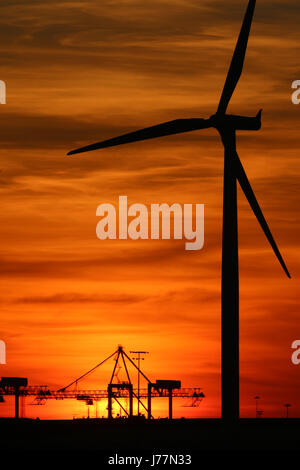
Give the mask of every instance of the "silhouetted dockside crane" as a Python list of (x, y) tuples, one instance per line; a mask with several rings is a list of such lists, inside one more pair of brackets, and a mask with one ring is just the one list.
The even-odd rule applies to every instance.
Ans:
[[(168, 398), (169, 408), (169, 419), (173, 418), (173, 398), (188, 398), (193, 400), (193, 406), (199, 405), (205, 396), (201, 388), (181, 388), (181, 382), (177, 380), (157, 380), (153, 383), (125, 352), (122, 346), (118, 346), (119, 348), (104, 360), (73, 381), (65, 387), (55, 391), (51, 390), (46, 386), (28, 386), (26, 378), (2, 378), (0, 381), (0, 402), (4, 400), (5, 395), (15, 396), (15, 417), (19, 418), (19, 396), (23, 397), (30, 396), (34, 397), (36, 404), (45, 404), (47, 400), (52, 399), (58, 400), (67, 399), (75, 399), (81, 401), (85, 401), (87, 405), (92, 405), (94, 401), (98, 401), (102, 399), (107, 399), (108, 418), (112, 420), (113, 414), (113, 402), (116, 402), (128, 418), (133, 418), (133, 403), (135, 398), (140, 407), (145, 409), (149, 421), (153, 417), (152, 412), (152, 398)], [(115, 363), (110, 380), (106, 390), (97, 389), (93, 390), (78, 389), (78, 383), (106, 362), (115, 356)], [(147, 383), (147, 388), (141, 388), (135, 389), (131, 380), (129, 372), (129, 364), (134, 367)], [(120, 365), (125, 368), (126, 380), (121, 382), (118, 376), (118, 372)], [(129, 400), (129, 409), (127, 410), (120, 400)], [(142, 400), (147, 400), (147, 407), (145, 404)]]

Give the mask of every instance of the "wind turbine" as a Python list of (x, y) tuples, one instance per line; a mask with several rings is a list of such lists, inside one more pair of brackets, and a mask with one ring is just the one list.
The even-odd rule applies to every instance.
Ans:
[(237, 200), (237, 181), (238, 181), (251, 207), (276, 256), (287, 276), (291, 277), (265, 219), (245, 172), (236, 150), (236, 130), (258, 131), (261, 126), (261, 111), (254, 117), (248, 117), (226, 114), (227, 108), (242, 72), (255, 6), (257, 0), (249, 0), (247, 9), (220, 100), (216, 114), (212, 115), (209, 119), (178, 119), (140, 130), (70, 151), (67, 155), (71, 155), (133, 142), (208, 128), (214, 128), (219, 132), (224, 148), (225, 159), (224, 164), (223, 209), (222, 269), (222, 292), (221, 296), (222, 306), (222, 418), (228, 422), (236, 421), (239, 417), (239, 284), (238, 251)]

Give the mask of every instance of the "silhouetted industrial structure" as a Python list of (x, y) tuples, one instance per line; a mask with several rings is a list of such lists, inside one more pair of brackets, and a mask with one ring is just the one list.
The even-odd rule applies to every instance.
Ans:
[[(191, 406), (199, 405), (205, 396), (201, 388), (181, 388), (181, 382), (177, 380), (157, 380), (154, 384), (125, 352), (122, 346), (118, 346), (118, 349), (104, 360), (66, 386), (58, 390), (50, 390), (46, 385), (28, 386), (27, 378), (3, 377), (0, 381), (0, 403), (4, 401), (4, 396), (15, 396), (15, 417), (19, 419), (19, 397), (34, 397), (36, 404), (45, 404), (47, 400), (75, 399), (80, 401), (84, 401), (88, 406), (102, 399), (107, 399), (107, 416), (110, 420), (113, 416), (113, 401), (118, 404), (128, 418), (133, 418), (133, 408), (134, 398), (140, 406), (144, 408), (148, 419), (153, 418), (152, 411), (152, 399), (157, 398), (168, 397), (169, 409), (169, 419), (173, 418), (173, 398), (188, 398), (193, 400)], [(78, 383), (111, 358), (115, 357), (115, 362), (110, 380), (106, 390), (99, 389), (95, 390), (78, 389)], [(132, 365), (145, 380), (148, 384), (148, 388), (134, 388), (129, 372), (128, 363)], [(126, 381), (120, 381), (118, 377), (118, 367), (121, 363), (124, 368), (126, 376)], [(129, 410), (120, 401), (125, 399), (129, 401)], [(147, 406), (144, 404), (143, 400), (147, 400)]]
[(291, 406), (291, 404), (287, 403), (285, 404), (284, 405), (285, 409), (286, 407), (286, 417), (288, 420), (289, 416), (289, 409)]
[(150, 353), (147, 351), (130, 351), (130, 353), (135, 355), (135, 357), (132, 357), (132, 359), (137, 361), (138, 369), (138, 395), (137, 408), (138, 406), (137, 412), (138, 416), (140, 413), (140, 402), (139, 397), (140, 399), (140, 362), (145, 359), (144, 358), (143, 356)]
[(15, 399), (15, 418), (19, 418), (19, 400), (20, 396), (24, 396), (24, 391), (26, 389), (28, 382), (27, 378), (11, 377), (2, 377), (0, 381), (0, 394), (4, 395), (14, 395)]

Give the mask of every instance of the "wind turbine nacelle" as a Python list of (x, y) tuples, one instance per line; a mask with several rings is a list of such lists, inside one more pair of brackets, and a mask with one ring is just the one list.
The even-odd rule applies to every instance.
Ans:
[(213, 115), (210, 119), (212, 126), (218, 129), (222, 130), (228, 128), (236, 130), (241, 130), (256, 131), (261, 128), (261, 117), (262, 111), (261, 109), (255, 117), (249, 117), (234, 115), (222, 115), (217, 114)]

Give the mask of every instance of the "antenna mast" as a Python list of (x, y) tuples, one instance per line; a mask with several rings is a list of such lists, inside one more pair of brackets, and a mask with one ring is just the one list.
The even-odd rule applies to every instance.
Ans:
[(132, 359), (137, 361), (138, 365), (138, 402), (137, 400), (138, 406), (137, 413), (139, 417), (140, 403), (140, 361), (145, 359), (141, 355), (149, 354), (149, 352), (145, 351), (130, 351), (131, 354), (135, 354), (136, 356), (137, 357), (132, 357)]

